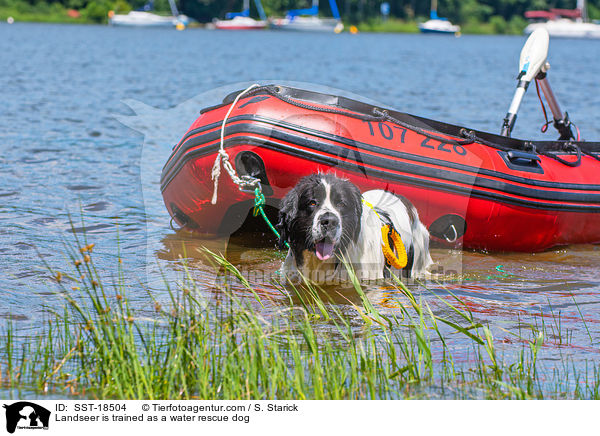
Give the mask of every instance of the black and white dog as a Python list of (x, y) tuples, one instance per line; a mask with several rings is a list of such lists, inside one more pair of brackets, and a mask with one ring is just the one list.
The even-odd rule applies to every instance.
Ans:
[[(344, 257), (351, 264), (360, 280), (375, 280), (384, 278), (386, 259), (382, 250), (382, 219), (390, 221), (400, 236), (408, 255), (408, 262), (403, 271), (405, 276), (416, 277), (427, 275), (427, 267), (433, 263), (429, 253), (429, 233), (419, 219), (417, 211), (408, 200), (383, 190), (371, 190), (362, 194), (353, 183), (330, 174), (314, 174), (303, 178), (283, 199), (279, 214), (280, 249), (288, 242), (289, 250), (283, 266), (283, 272), (289, 279), (296, 281), (302, 276), (314, 282), (323, 282), (347, 279), (346, 270), (339, 260)], [(392, 270), (393, 274), (400, 275), (401, 271)]]

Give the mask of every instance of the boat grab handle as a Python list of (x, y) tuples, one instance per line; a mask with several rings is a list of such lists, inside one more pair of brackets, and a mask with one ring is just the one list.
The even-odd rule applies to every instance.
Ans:
[(531, 153), (523, 152), (515, 150), (511, 150), (507, 152), (507, 156), (510, 161), (513, 161), (519, 159), (531, 161), (531, 163), (538, 162), (541, 160), (539, 156), (535, 154)]

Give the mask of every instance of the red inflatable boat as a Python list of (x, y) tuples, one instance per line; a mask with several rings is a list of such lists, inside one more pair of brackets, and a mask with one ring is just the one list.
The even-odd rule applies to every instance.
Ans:
[(227, 96), (221, 105), (204, 109), (174, 150), (162, 172), (161, 187), (167, 209), (176, 222), (187, 229), (207, 234), (227, 234), (239, 228), (254, 203), (254, 191), (239, 189), (225, 171), (219, 176), (217, 203), (212, 205), (214, 187), (211, 172), (221, 145), (221, 128), (228, 111), (232, 109), (226, 120), (223, 146), (236, 173), (258, 178), (269, 205), (277, 207), (280, 200), (303, 176), (318, 172), (333, 172), (352, 181), (363, 191), (380, 188), (405, 196), (415, 204), (423, 222), (438, 241), (474, 249), (501, 251), (539, 251), (558, 245), (600, 242), (600, 143), (569, 141), (525, 141), (472, 130), (377, 107), (347, 98), (273, 85), (255, 88), (243, 96), (231, 107), (238, 93)]

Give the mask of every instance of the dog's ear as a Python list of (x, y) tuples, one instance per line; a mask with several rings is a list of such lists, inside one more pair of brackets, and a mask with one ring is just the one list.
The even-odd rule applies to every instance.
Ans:
[(285, 249), (285, 243), (289, 241), (290, 232), (292, 224), (296, 217), (298, 212), (298, 207), (299, 197), (297, 189), (295, 188), (286, 194), (281, 203), (281, 207), (279, 211), (279, 221), (276, 227), (280, 234), (278, 245), (279, 249)]

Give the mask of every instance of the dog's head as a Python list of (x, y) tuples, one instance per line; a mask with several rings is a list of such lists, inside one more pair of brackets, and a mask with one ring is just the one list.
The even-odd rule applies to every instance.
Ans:
[(315, 174), (303, 178), (298, 183), (283, 199), (279, 215), (279, 222), (277, 226), (281, 235), (279, 243), (281, 249), (288, 242), (297, 262), (302, 259), (302, 254), (305, 250), (314, 253), (319, 260), (326, 260), (337, 254), (342, 254), (350, 242), (356, 241), (360, 232), (362, 207), (361, 194), (357, 187), (350, 182), (330, 174)]

